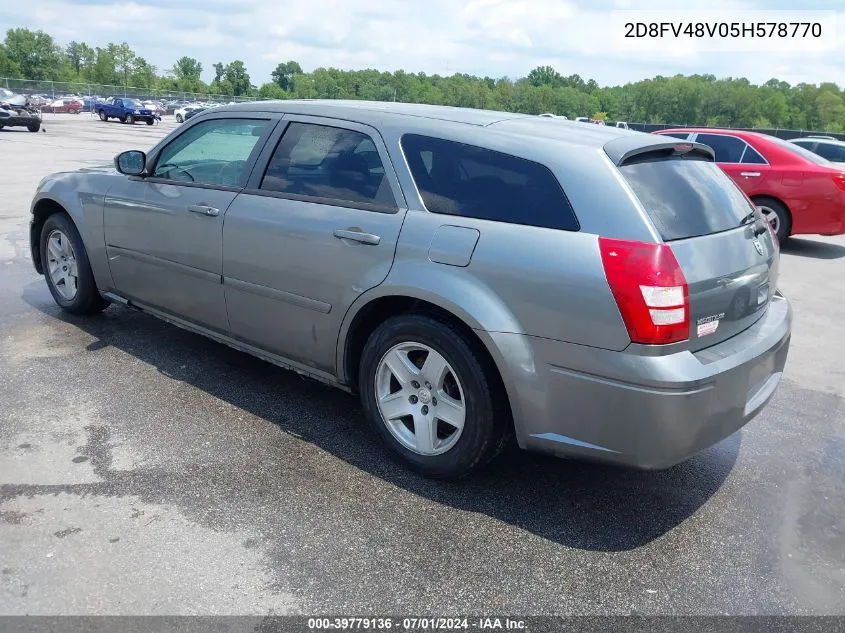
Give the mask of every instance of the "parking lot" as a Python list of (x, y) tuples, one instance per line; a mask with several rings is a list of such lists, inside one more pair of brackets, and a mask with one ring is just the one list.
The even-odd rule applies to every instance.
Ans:
[(779, 288), (792, 302), (796, 322), (784, 380), (771, 404), (740, 433), (668, 472), (646, 473), (510, 452), (484, 472), (458, 482), (435, 482), (418, 477), (391, 461), (366, 426), (355, 398), (118, 305), (91, 319), (62, 314), (29, 260), (28, 209), (37, 181), (50, 172), (108, 163), (119, 150), (147, 149), (176, 126), (171, 117), (154, 126), (105, 123), (84, 115), (45, 115), (44, 134), (17, 128), (0, 131), (0, 512), (0, 612), (7, 614), (458, 614), (845, 614), (845, 246), (845, 237), (801, 236), (783, 247)]

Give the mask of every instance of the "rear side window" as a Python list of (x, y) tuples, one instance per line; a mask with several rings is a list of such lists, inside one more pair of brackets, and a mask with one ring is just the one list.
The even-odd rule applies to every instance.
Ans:
[(697, 159), (668, 158), (633, 163), (620, 167), (620, 171), (641, 202), (664, 241), (682, 239), (715, 233), (735, 228), (753, 211), (753, 207), (743, 193), (715, 162)]
[(558, 181), (548, 168), (538, 163), (503, 153), (466, 144), (418, 135), (409, 134), (402, 137), (402, 147), (415, 182), (427, 209), (431, 212), (510, 223), (573, 231), (579, 230), (577, 219)]
[(845, 145), (837, 145), (830, 143), (823, 143), (819, 142), (815, 151), (821, 156), (829, 161), (838, 162), (845, 162)]
[(716, 162), (723, 163), (740, 163), (742, 157), (747, 145), (744, 141), (736, 137), (730, 136), (711, 134), (698, 134), (695, 140), (710, 147), (714, 150)]
[(750, 145), (746, 144), (746, 148), (741, 160), (742, 164), (767, 164), (767, 161)]

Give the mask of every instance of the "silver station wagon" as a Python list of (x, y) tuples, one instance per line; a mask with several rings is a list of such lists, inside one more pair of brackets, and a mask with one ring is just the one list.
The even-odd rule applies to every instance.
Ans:
[(762, 410), (777, 388), (786, 361), (792, 321), (789, 303), (777, 290), (779, 246), (767, 222), (718, 166), (706, 145), (546, 117), (410, 104), (333, 101), (285, 101), (241, 104), (207, 110), (173, 132), (148, 153), (132, 150), (115, 157), (115, 168), (52, 175), (41, 181), (32, 205), (31, 242), (33, 260), (59, 306), (74, 314), (92, 314), (113, 302), (129, 305), (258, 357), (360, 395), (366, 417), (392, 453), (428, 477), (455, 477), (492, 460), (512, 438), (524, 449), (653, 469), (670, 467), (735, 432)]

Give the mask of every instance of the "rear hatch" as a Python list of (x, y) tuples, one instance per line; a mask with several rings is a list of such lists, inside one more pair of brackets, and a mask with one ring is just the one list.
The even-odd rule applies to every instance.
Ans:
[(618, 167), (622, 175), (640, 201), (660, 236), (671, 249), (688, 285), (690, 334), (687, 348), (693, 351), (719, 343), (745, 330), (762, 317), (777, 287), (779, 247), (764, 218), (747, 197), (719, 167), (708, 153), (691, 144), (678, 143), (673, 147), (641, 152), (626, 156)]

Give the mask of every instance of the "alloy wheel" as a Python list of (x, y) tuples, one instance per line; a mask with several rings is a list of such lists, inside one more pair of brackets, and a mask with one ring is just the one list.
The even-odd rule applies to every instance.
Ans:
[(61, 230), (52, 230), (47, 239), (47, 250), (48, 270), (53, 286), (65, 300), (71, 301), (75, 298), (78, 291), (78, 269), (75, 251), (68, 237)]
[(446, 452), (456, 444), (463, 430), (466, 417), (466, 403), (463, 389), (456, 373), (442, 354), (422, 343), (406, 342), (394, 346), (386, 352), (380, 361), (375, 376), (375, 394), (378, 409), (386, 426), (392, 435), (406, 448), (421, 455), (438, 455)]

